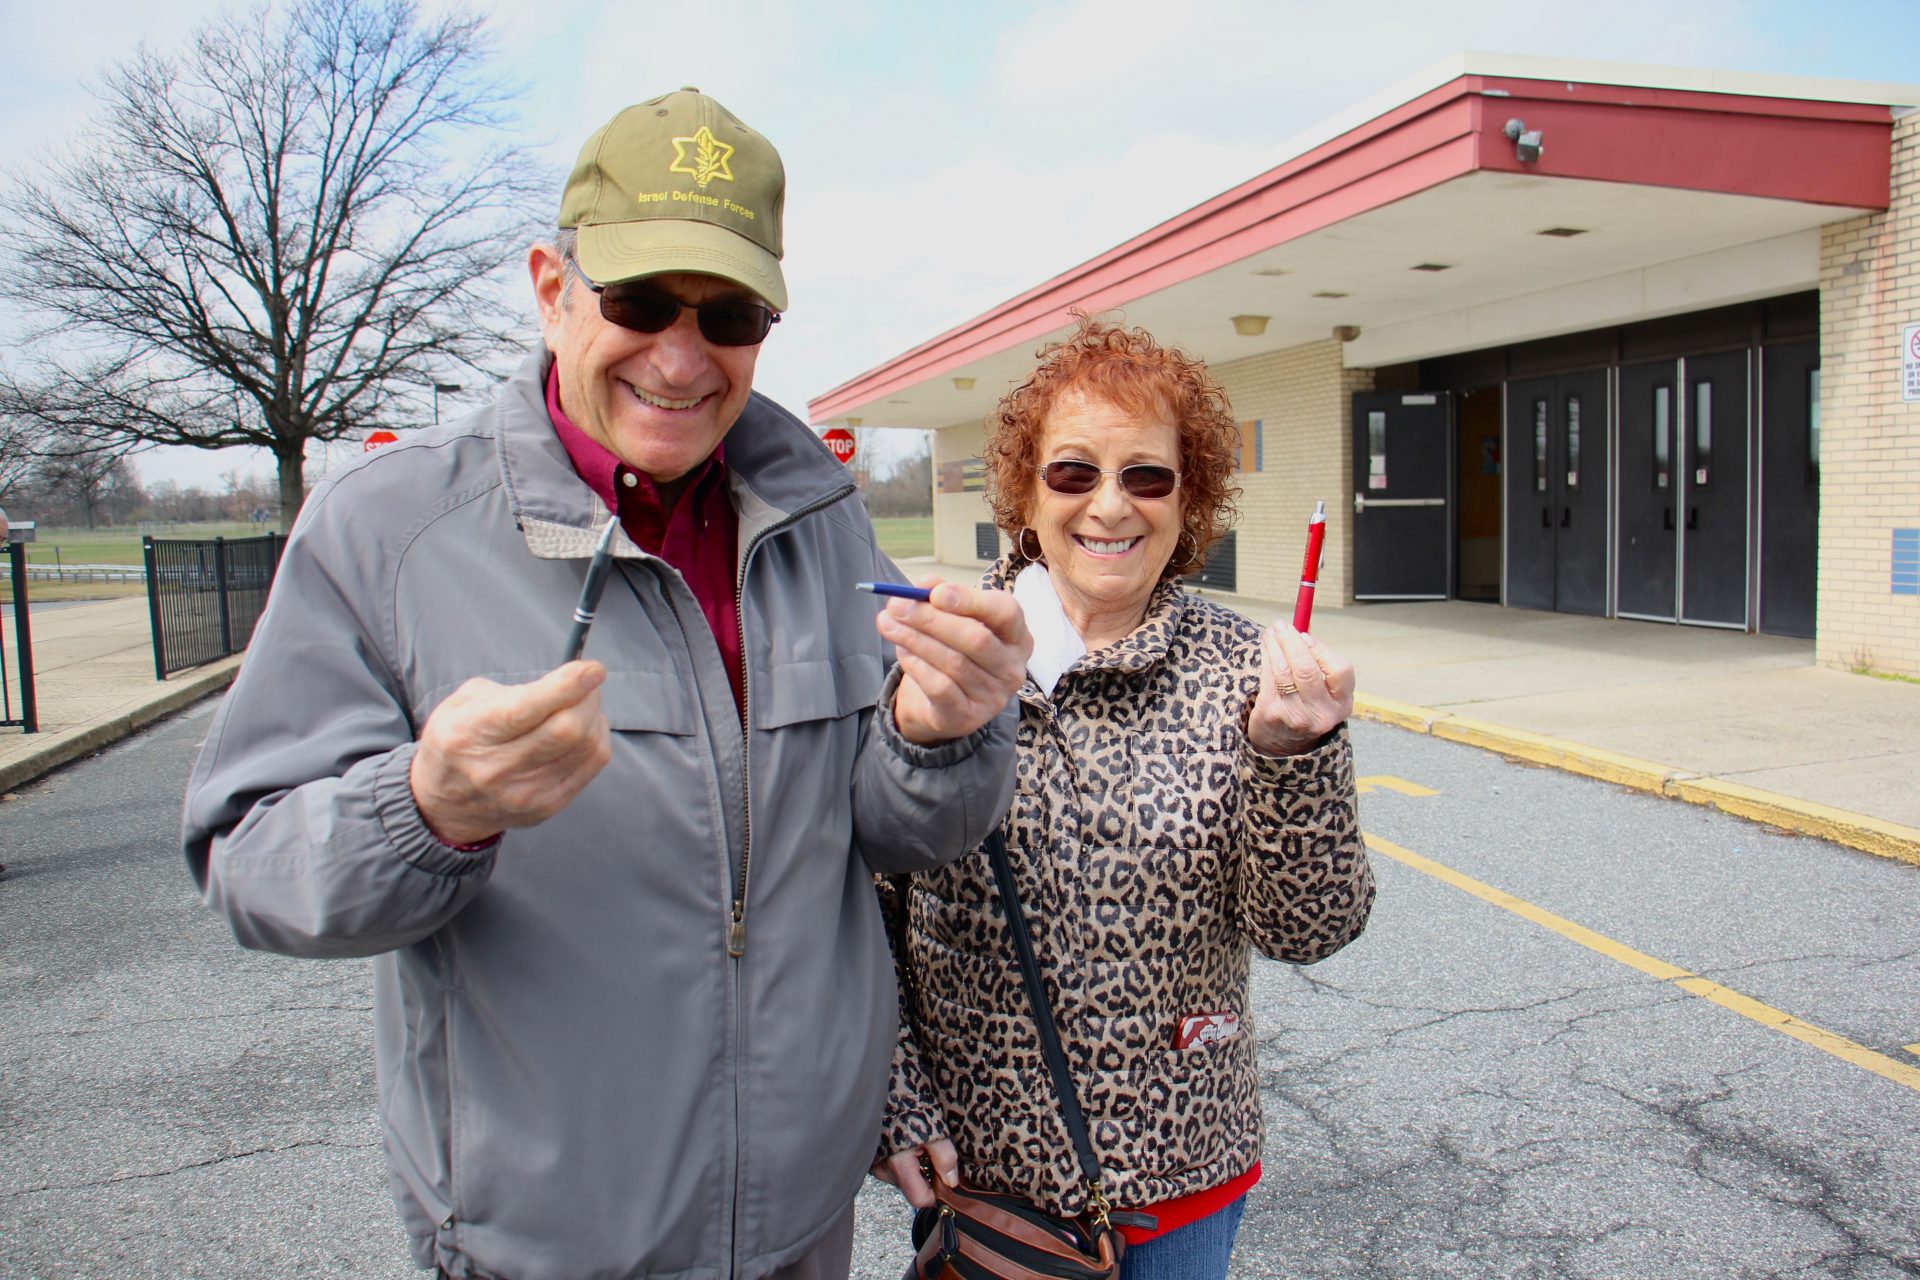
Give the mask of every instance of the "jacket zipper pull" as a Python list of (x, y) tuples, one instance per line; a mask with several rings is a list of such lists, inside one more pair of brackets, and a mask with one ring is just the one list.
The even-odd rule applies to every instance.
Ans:
[(730, 957), (737, 958), (744, 956), (746, 937), (744, 918), (744, 903), (737, 898), (732, 905), (731, 917), (728, 935), (727, 950)]

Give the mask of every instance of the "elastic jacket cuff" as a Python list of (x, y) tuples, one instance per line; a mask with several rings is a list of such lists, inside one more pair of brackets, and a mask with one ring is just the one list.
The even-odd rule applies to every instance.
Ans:
[(1242, 713), (1242, 755), (1255, 781), (1277, 784), (1295, 783), (1320, 776), (1348, 749), (1347, 724), (1343, 722), (1306, 749), (1290, 756), (1269, 756), (1258, 750), (1245, 735), (1246, 713)]
[(434, 834), (424, 821), (410, 788), (410, 767), (418, 744), (410, 742), (392, 751), (376, 770), (374, 780), (374, 807), (385, 838), (398, 857), (422, 871), (441, 876), (461, 877), (490, 869), (500, 843), (499, 835), (475, 849), (451, 845)]
[(894, 718), (893, 707), (895, 694), (903, 677), (900, 667), (896, 663), (889, 671), (880, 693), (876, 709), (882, 740), (895, 755), (916, 768), (946, 768), (970, 757), (987, 738), (993, 727), (992, 721), (964, 737), (926, 746), (911, 742), (902, 735)]

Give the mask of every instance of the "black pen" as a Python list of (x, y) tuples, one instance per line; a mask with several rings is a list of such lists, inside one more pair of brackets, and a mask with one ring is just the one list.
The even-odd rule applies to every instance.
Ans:
[(922, 602), (930, 602), (931, 589), (911, 585), (888, 582), (855, 582), (855, 589), (881, 596), (902, 598)]
[(596, 545), (574, 615), (562, 664), (578, 659), (581, 655), (607, 580), (611, 562), (610, 548), (614, 533), (619, 523), (617, 517), (610, 516), (606, 527)]

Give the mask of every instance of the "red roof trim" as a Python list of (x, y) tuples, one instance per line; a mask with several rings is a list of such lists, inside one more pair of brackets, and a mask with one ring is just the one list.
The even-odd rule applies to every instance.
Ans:
[[(810, 401), (812, 419), (821, 421), (975, 359), (1039, 337), (1068, 323), (1070, 309), (1106, 310), (1474, 171), (1513, 172), (1767, 197), (1846, 207), (1885, 208), (1889, 200), (1891, 111), (1882, 106), (1468, 75), (1426, 92), (1047, 281)], [(1522, 165), (1501, 130), (1513, 115), (1546, 134), (1546, 149), (1538, 164)]]

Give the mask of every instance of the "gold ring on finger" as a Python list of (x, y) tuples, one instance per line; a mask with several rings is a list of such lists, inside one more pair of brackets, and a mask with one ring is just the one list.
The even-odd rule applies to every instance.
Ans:
[(1299, 693), (1298, 686), (1293, 682), (1276, 684), (1276, 691), (1282, 695), (1291, 695)]

